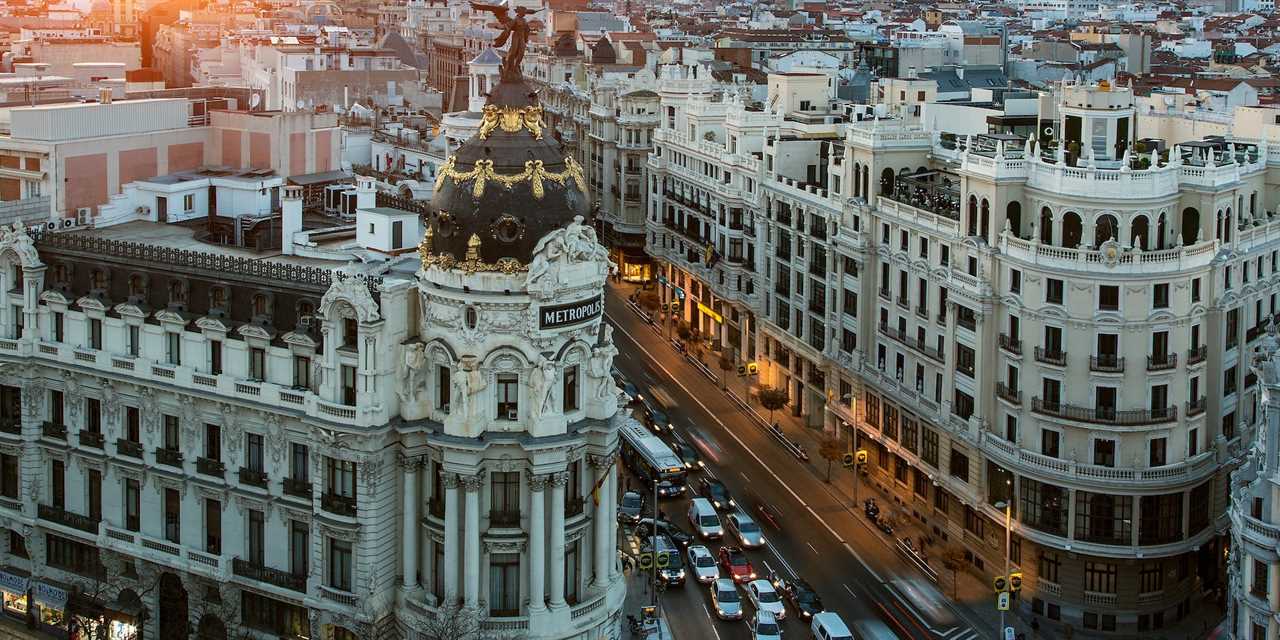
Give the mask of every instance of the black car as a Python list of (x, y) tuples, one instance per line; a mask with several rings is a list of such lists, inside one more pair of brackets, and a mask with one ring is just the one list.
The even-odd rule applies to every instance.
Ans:
[(728, 488), (719, 480), (710, 476), (705, 476), (700, 479), (700, 487), (699, 494), (710, 501), (714, 508), (719, 511), (729, 511), (735, 509), (737, 505), (730, 494)]
[(696, 448), (680, 439), (674, 439), (670, 442), (671, 450), (683, 461), (686, 471), (696, 471), (705, 468), (705, 464), (700, 458), (700, 456)]
[(786, 580), (781, 578), (775, 578), (773, 582), (776, 590), (780, 592), (787, 603), (795, 610), (802, 620), (806, 621), (811, 620), (814, 615), (825, 610), (822, 601), (813, 588), (803, 579)]
[[(668, 538), (684, 553), (694, 540), (692, 535), (682, 529), (676, 524), (667, 520), (657, 520), (657, 534)], [(635, 534), (644, 544), (648, 544), (653, 534), (652, 527), (653, 519), (648, 517), (640, 519), (635, 527)]]
[(656, 408), (646, 401), (643, 405), (643, 416), (645, 424), (659, 434), (674, 430), (674, 426), (671, 423), (667, 414), (661, 410)]

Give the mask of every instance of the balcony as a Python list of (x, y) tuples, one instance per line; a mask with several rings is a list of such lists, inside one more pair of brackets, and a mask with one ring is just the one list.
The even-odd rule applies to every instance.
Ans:
[(80, 446), (100, 449), (104, 449), (105, 436), (100, 432), (80, 430), (79, 435)]
[(157, 463), (178, 468), (183, 467), (183, 456), (180, 451), (161, 447), (154, 450)]
[(1091, 371), (1107, 373), (1123, 373), (1125, 366), (1125, 359), (1114, 354), (1103, 354), (1089, 357), (1089, 366)]
[(143, 448), (141, 443), (136, 442), (122, 438), (116, 440), (116, 449), (118, 454), (124, 456), (132, 457), (140, 460), (143, 459)]
[(237, 557), (232, 562), (233, 573), (238, 576), (262, 582), (301, 593), (306, 593), (306, 587), (307, 577), (295, 575), (285, 571), (252, 563)]
[(1040, 347), (1036, 347), (1034, 353), (1036, 361), (1048, 364), (1062, 367), (1066, 367), (1067, 353), (1057, 349), (1052, 350)]
[(997, 383), (996, 387), (997, 395), (1001, 398), (1013, 404), (1017, 405), (1021, 405), (1021, 392), (1010, 387), (1003, 383)]
[(1204, 361), (1207, 357), (1207, 345), (1201, 345), (1188, 350), (1188, 355), (1187, 362), (1188, 366), (1194, 365)]
[(14, 417), (5, 417), (0, 419), (0, 432), (16, 435), (21, 435), (22, 427), (20, 418)]
[(67, 431), (65, 424), (45, 421), (42, 425), (42, 436), (48, 438), (66, 441)]
[(974, 315), (970, 314), (961, 314), (958, 318), (958, 326), (966, 329), (970, 331), (976, 331), (976, 319)]
[(329, 493), (323, 493), (321, 499), (321, 506), (324, 510), (337, 515), (349, 517), (356, 517), (357, 505), (356, 498), (351, 496), (345, 496)]
[(1045, 400), (1035, 397), (1033, 401), (1033, 412), (1081, 422), (1126, 426), (1136, 426), (1171, 422), (1177, 419), (1176, 406), (1165, 407), (1156, 409), (1118, 410), (1112, 407), (1083, 407)]
[(268, 482), (266, 471), (252, 469), (245, 467), (240, 467), (238, 474), (239, 480), (241, 484), (259, 487), (266, 489)]
[(1168, 354), (1152, 355), (1147, 356), (1147, 370), (1150, 372), (1170, 370), (1176, 368), (1177, 364), (1177, 353), (1166, 353)]
[(1001, 333), (998, 338), (999, 347), (1006, 351), (1018, 355), (1022, 355), (1022, 342), (1019, 338), (1015, 338), (1006, 334)]
[(68, 511), (62, 508), (44, 504), (38, 504), (38, 517), (43, 520), (49, 521), (54, 523), (91, 534), (97, 535), (100, 520)]
[(924, 344), (915, 338), (911, 337), (900, 331), (885, 324), (879, 324), (880, 332), (896, 341), (901, 343), (941, 363), (946, 362), (943, 354), (938, 350)]
[(310, 500), (312, 495), (312, 485), (309, 479), (303, 478), (285, 477), (283, 480), (283, 490), (286, 495), (303, 498)]
[(1199, 415), (1205, 412), (1206, 408), (1206, 396), (1202, 396), (1196, 400), (1186, 402), (1186, 413), (1188, 417)]
[(490, 512), (489, 517), (490, 526), (504, 528), (518, 528), (520, 525), (520, 512), (517, 510), (496, 510)]
[(198, 457), (196, 467), (198, 473), (222, 479), (225, 478), (225, 465), (223, 462), (204, 457)]

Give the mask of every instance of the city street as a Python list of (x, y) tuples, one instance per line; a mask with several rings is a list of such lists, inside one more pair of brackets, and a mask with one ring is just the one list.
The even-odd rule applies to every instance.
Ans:
[[(711, 380), (689, 363), (611, 289), (606, 302), (606, 316), (614, 327), (619, 354), (614, 364), (638, 389), (640, 393), (668, 414), (673, 426), (697, 447), (710, 472), (723, 481), (743, 509), (752, 514), (758, 500), (767, 503), (778, 513), (781, 532), (762, 522), (767, 543), (764, 549), (748, 552), (756, 572), (763, 578), (771, 570), (787, 577), (804, 578), (818, 591), (827, 610), (836, 610), (848, 624), (861, 619), (880, 618), (903, 639), (943, 638), (961, 640), (996, 637), (996, 611), (989, 620), (973, 620), (971, 612), (953, 609), (933, 583), (894, 554), (889, 540), (867, 526), (860, 511), (824, 482), (823, 462), (814, 451), (809, 462), (797, 460)], [(716, 621), (707, 588), (690, 579), (684, 587), (672, 587), (662, 595), (662, 608), (677, 638), (750, 638), (746, 623)], [(662, 501), (659, 508), (685, 528), (686, 498)], [(792, 639), (810, 637), (790, 607), (784, 626)], [(700, 472), (689, 476), (690, 493), (696, 491)], [(719, 544), (707, 544), (714, 554)]]

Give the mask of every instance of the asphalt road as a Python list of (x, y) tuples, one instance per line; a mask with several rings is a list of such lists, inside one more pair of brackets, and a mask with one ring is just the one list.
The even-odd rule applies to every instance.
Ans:
[[(960, 640), (995, 637), (997, 624), (989, 620), (975, 620), (971, 613), (949, 606), (935, 585), (894, 555), (887, 539), (858, 520), (864, 516), (823, 481), (824, 462), (812, 451), (812, 461), (802, 462), (784, 448), (714, 383), (676, 352), (611, 289), (606, 300), (606, 318), (613, 324), (619, 353), (614, 365), (651, 401), (667, 413), (678, 431), (698, 448), (709, 473), (723, 480), (740, 506), (750, 513), (758, 500), (769, 504), (780, 516), (780, 531), (763, 522), (767, 547), (747, 552), (757, 573), (764, 577), (771, 569), (783, 575), (804, 578), (818, 591), (827, 610), (837, 611), (847, 623), (872, 618), (884, 621), (900, 638)], [(678, 640), (709, 638), (720, 640), (752, 637), (746, 623), (716, 620), (707, 588), (690, 579), (683, 587), (671, 587), (661, 595), (662, 609)], [(691, 473), (686, 497), (661, 501), (660, 509), (684, 526), (689, 494), (696, 488), (699, 472)], [(810, 632), (790, 608), (784, 624), (786, 638), (810, 638)], [(713, 554), (719, 545), (710, 543)]]

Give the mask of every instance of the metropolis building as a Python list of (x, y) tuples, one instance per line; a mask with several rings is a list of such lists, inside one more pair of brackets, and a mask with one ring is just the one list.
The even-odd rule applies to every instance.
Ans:
[(618, 395), (610, 373), (615, 348), (601, 317), (608, 256), (583, 218), (587, 209), (583, 171), (545, 132), (533, 93), (516, 73), (493, 89), (479, 132), (437, 171), (435, 212), (427, 217), (379, 205), (370, 179), (359, 178), (357, 221), (343, 240), (327, 242), (301, 226), (302, 189), (283, 189), (284, 225), (309, 243), (285, 243), (283, 254), (267, 258), (200, 242), (200, 226), (136, 220), (118, 226), (38, 233), (17, 227), (0, 235), (0, 527), (0, 582), (6, 613), (52, 633), (82, 632), (107, 624), (111, 638), (229, 637), (359, 639), (453, 637), (472, 627), (495, 637), (584, 640), (617, 636), (625, 588), (616, 555)]
[(1261, 411), (1259, 432), (1245, 461), (1233, 474), (1230, 514), (1232, 529), (1232, 545), (1229, 572), (1231, 587), (1228, 601), (1230, 626), (1235, 638), (1242, 640), (1275, 640), (1280, 637), (1280, 396), (1280, 342), (1271, 330), (1254, 354), (1253, 369), (1261, 384)]
[[(660, 84), (662, 118), (649, 164), (648, 248), (668, 281), (689, 294), (682, 314), (741, 360), (759, 362), (760, 383), (788, 390), (793, 414), (869, 453), (867, 481), (891, 495), (895, 512), (931, 533), (934, 557), (951, 546), (964, 551), (969, 571), (988, 579), (1005, 566), (1005, 501), (1013, 522), (1008, 560), (1025, 578), (1016, 609), (1052, 628), (1127, 635), (1172, 627), (1196, 612), (1206, 593), (1227, 585), (1230, 471), (1241, 463), (1254, 433), (1260, 387), (1247, 356), (1278, 310), (1280, 235), (1275, 184), (1280, 171), (1279, 151), (1249, 137), (1137, 142), (1140, 111), (1129, 88), (1067, 85), (1033, 96), (1029, 129), (956, 136), (922, 126), (917, 103), (878, 115), (836, 102), (827, 73), (771, 74), (764, 106), (740, 99), (739, 89), (676, 80)], [(1267, 552), (1275, 585), (1274, 541)]]

